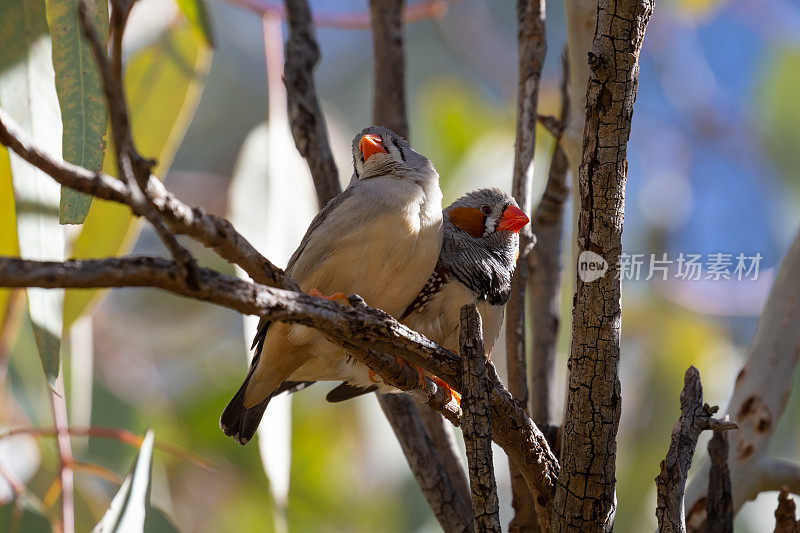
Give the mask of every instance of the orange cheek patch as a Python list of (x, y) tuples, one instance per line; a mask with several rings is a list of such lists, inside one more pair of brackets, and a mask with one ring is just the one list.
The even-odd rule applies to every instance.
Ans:
[(466, 231), (471, 235), (475, 237), (482, 237), (484, 229), (484, 217), (480, 210), (476, 208), (459, 207), (449, 211), (449, 221), (453, 224)]

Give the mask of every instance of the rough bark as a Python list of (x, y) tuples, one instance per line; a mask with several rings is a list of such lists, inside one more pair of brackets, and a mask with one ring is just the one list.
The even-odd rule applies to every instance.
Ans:
[(706, 533), (733, 533), (733, 505), (731, 489), (730, 473), (728, 463), (729, 447), (727, 433), (722, 431), (714, 431), (714, 434), (708, 445), (708, 450), (711, 463), (707, 504), (708, 518), (706, 529)]
[(284, 81), (286, 86), (288, 111), (292, 133), (296, 147), (308, 164), (315, 187), (320, 208), (342, 191), (337, 170), (330, 147), (324, 117), (319, 104), (313, 76), (313, 71), (320, 57), (319, 49), (315, 39), (311, 14), (307, 0), (285, 0), (289, 31), (289, 37), (286, 43), (286, 59), (284, 69)]
[[(745, 502), (768, 490), (780, 490), (784, 485), (797, 494), (800, 490), (800, 469), (798, 465), (769, 457), (769, 449), (773, 434), (783, 413), (794, 382), (793, 378), (800, 354), (800, 285), (797, 281), (800, 277), (800, 234), (799, 232), (779, 267), (752, 341), (748, 349), (745, 364), (737, 376), (731, 400), (725, 413), (740, 426), (740, 430), (730, 435), (730, 453), (729, 462), (735, 514)], [(705, 526), (709, 466), (707, 462), (687, 487), (687, 528), (691, 531), (702, 531)]]
[(734, 423), (715, 419), (711, 416), (719, 409), (703, 403), (702, 388), (699, 372), (691, 365), (685, 374), (683, 389), (680, 396), (681, 414), (672, 431), (670, 445), (665, 460), (661, 462), (660, 473), (656, 478), (657, 492), (657, 507), (656, 512), (659, 532), (685, 532), (684, 493), (689, 471), (699, 435), (705, 430), (723, 431), (737, 428)]
[(407, 120), (405, 94), (405, 65), (403, 45), (403, 16), (405, 5), (405, 0), (369, 0), (373, 41), (374, 67), (374, 93), (373, 116), (375, 124), (384, 125), (407, 140), (409, 136), (409, 129)]
[(800, 522), (796, 521), (795, 516), (796, 506), (794, 502), (789, 496), (789, 492), (784, 488), (778, 495), (778, 505), (774, 514), (776, 519), (776, 523), (774, 533), (796, 533), (800, 532)]
[(443, 531), (448, 532), (467, 532), (473, 529), (471, 514), (467, 503), (456, 490), (439, 455), (428, 453), (433, 446), (418, 416), (410, 416), (406, 413), (417, 413), (412, 399), (403, 394), (379, 395), (379, 402), (387, 417), (399, 441), (416, 480)]
[[(420, 417), (428, 435), (436, 448), (439, 452), (446, 471), (456, 490), (465, 502), (470, 501), (470, 490), (466, 472), (461, 456), (457, 453), (459, 449), (453, 429), (453, 425), (449, 423), (440, 413), (433, 409), (418, 408)], [(443, 453), (442, 450), (449, 450), (449, 453)]]
[(637, 87), (639, 54), (653, 5), (652, 0), (600, 0), (598, 7), (597, 25), (590, 63), (591, 71), (587, 94), (582, 163), (579, 178), (580, 209), (577, 245), (582, 250), (599, 254), (610, 266), (606, 275), (589, 283), (578, 279), (574, 301), (568, 392), (564, 426), (561, 471), (555, 496), (553, 529), (560, 532), (569, 530), (608, 531), (613, 527), (615, 508), (615, 477), (616, 437), (621, 409), (621, 393), (618, 375), (621, 315), (620, 300), (620, 282), (615, 276), (618, 257), (621, 251), (625, 185), (627, 172), (626, 150)]
[(472, 508), (475, 532), (501, 532), (499, 518), (499, 503), (493, 465), (493, 457), (491, 447), (491, 420), (488, 382), (484, 379), (486, 374), (486, 358), (483, 341), (481, 319), (475, 304), (467, 304), (460, 309), (460, 347), (464, 381), (462, 400), (463, 420), (462, 427), (466, 449), (472, 500)]
[[(530, 217), (532, 206), (532, 185), (539, 86), (542, 68), (546, 53), (545, 24), (545, 4), (543, 0), (517, 0), (517, 37), (518, 71), (516, 138), (512, 188), (512, 193), (520, 208)], [(511, 281), (510, 296), (506, 309), (506, 358), (509, 391), (527, 412), (528, 398), (525, 305), (525, 297), (528, 274), (527, 256), (536, 240), (529, 225), (520, 231), (519, 254), (515, 271)], [(537, 520), (531, 495), (521, 473), (514, 465), (510, 465), (512, 492), (512, 505), (516, 513), (509, 526), (510, 531), (537, 531)]]

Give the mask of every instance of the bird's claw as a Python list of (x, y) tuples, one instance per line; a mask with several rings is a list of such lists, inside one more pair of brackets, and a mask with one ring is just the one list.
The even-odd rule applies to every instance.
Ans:
[(447, 404), (451, 400), (455, 400), (460, 407), (461, 401), (461, 395), (455, 391), (446, 383), (442, 380), (436, 377), (433, 377), (432, 380), (440, 387), (444, 390), (447, 395)]
[(349, 301), (345, 295), (340, 291), (333, 294), (329, 296), (324, 295), (320, 290), (316, 288), (312, 288), (308, 293), (309, 295), (325, 299), (334, 302), (338, 303), (344, 306), (350, 307), (351, 305)]

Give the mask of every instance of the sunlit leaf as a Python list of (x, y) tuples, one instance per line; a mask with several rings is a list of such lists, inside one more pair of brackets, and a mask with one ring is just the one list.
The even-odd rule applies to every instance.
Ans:
[(143, 532), (144, 528), (147, 508), (149, 504), (149, 496), (151, 480), (151, 462), (154, 438), (153, 433), (150, 429), (145, 436), (130, 474), (126, 478), (111, 503), (104, 516), (94, 529), (93, 533), (112, 533), (121, 532), (130, 533)]
[[(17, 256), (19, 252), (16, 231), (16, 216), (14, 206), (14, 199), (11, 178), (11, 173), (8, 152), (4, 146), (0, 146), (0, 228), (4, 228), (0, 233), (0, 256)], [(0, 289), (0, 325), (4, 324), (9, 305), (11, 289)]]
[[(0, 5), (0, 103), (30, 137), (36, 145), (57, 157), (61, 154), (61, 122), (54, 80), (50, 41), (43, 2), (36, 0), (4, 0)], [(10, 163), (15, 200), (19, 249), (23, 258), (46, 260), (64, 260), (64, 229), (58, 224), (59, 185), (47, 175), (31, 166), (12, 153)], [(27, 289), (28, 307), (37, 346), (48, 382), (52, 388), (60, 368), (59, 356), (62, 328), (63, 289)]]
[[(183, 24), (165, 35), (153, 46), (143, 49), (130, 59), (125, 70), (125, 87), (130, 113), (133, 136), (138, 150), (146, 157), (155, 157), (159, 162), (153, 173), (161, 179), (165, 176), (197, 106), (211, 55), (200, 34), (187, 24)], [(95, 258), (119, 255), (129, 248), (138, 232), (139, 225), (126, 206), (95, 199), (79, 235), (73, 243), (70, 255), (77, 258)], [(93, 290), (68, 290), (65, 304), (65, 325), (67, 326), (96, 302), (105, 291)], [(112, 150), (107, 150), (103, 170), (115, 176), (116, 170)]]
[(214, 40), (211, 22), (208, 10), (206, 5), (205, 0), (175, 0), (179, 8), (187, 19), (198, 31), (202, 33), (209, 45), (214, 46)]
[[(105, 147), (104, 136), (106, 131), (107, 113), (100, 76), (88, 43), (84, 38), (76, 10), (81, 0), (46, 0), (47, 19), (51, 34), (56, 87), (58, 95), (63, 126), (62, 148), (63, 158), (67, 161), (94, 171), (101, 169)], [(59, 221), (63, 224), (79, 224), (83, 222), (91, 204), (92, 196), (64, 187), (61, 191)], [(87, 0), (87, 6), (92, 24), (103, 37), (107, 34), (108, 22), (108, 3), (104, 0)]]

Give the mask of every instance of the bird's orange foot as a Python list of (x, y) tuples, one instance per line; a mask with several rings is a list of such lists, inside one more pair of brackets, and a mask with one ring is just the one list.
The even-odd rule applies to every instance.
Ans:
[(323, 293), (316, 288), (312, 288), (308, 293), (310, 295), (328, 300), (334, 302), (338, 303), (345, 306), (351, 306), (346, 296), (341, 292), (337, 292), (329, 296), (324, 295)]
[(440, 387), (444, 390), (448, 397), (448, 404), (451, 399), (455, 400), (458, 405), (462, 404), (461, 403), (461, 395), (455, 391), (446, 383), (442, 380), (436, 377), (433, 377), (432, 380)]

